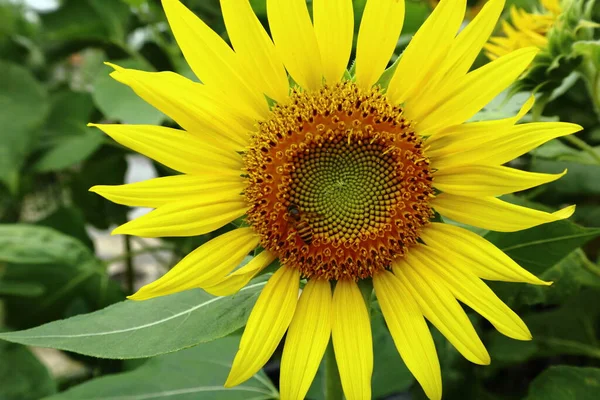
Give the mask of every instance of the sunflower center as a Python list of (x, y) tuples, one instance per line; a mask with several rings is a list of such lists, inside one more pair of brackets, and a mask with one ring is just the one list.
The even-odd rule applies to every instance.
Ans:
[(282, 263), (299, 268), (306, 278), (338, 279), (365, 279), (378, 270), (387, 268), (394, 259), (403, 255), (408, 247), (416, 242), (422, 227), (430, 220), (432, 213), (429, 202), (433, 195), (429, 162), (423, 154), (421, 141), (403, 117), (401, 108), (390, 105), (378, 89), (363, 91), (350, 81), (313, 92), (293, 91), (290, 103), (274, 106), (270, 119), (260, 124), (245, 159), (249, 182), (246, 196), (251, 206), (247, 219), (261, 236), (263, 247), (277, 254)]

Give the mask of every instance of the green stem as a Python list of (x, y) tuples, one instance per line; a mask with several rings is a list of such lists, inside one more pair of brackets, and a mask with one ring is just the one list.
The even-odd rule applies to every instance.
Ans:
[(128, 235), (124, 235), (123, 238), (124, 238), (126, 257), (125, 259), (126, 263), (126, 279), (127, 289), (128, 293), (134, 293), (135, 285), (135, 272), (132, 253), (131, 237)]
[(582, 250), (580, 254), (583, 266), (587, 270), (591, 273), (599, 277), (600, 277), (600, 266), (597, 265), (590, 260), (589, 259)]
[(600, 165), (600, 154), (591, 146), (584, 141), (573, 135), (563, 136), (563, 139), (590, 155), (595, 162)]
[(343, 389), (342, 389), (340, 377), (335, 356), (332, 342), (330, 340), (325, 355), (325, 372), (324, 376), (325, 384), (325, 400), (343, 400)]

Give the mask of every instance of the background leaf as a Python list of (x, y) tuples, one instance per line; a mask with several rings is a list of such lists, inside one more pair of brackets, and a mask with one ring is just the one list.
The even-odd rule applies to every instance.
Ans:
[(44, 399), (47, 400), (77, 400), (154, 399), (184, 400), (209, 399), (220, 400), (253, 399), (275, 399), (279, 397), (277, 391), (264, 373), (260, 372), (244, 383), (231, 389), (224, 388), (223, 385), (231, 367), (231, 363), (238, 348), (239, 336), (231, 336), (205, 344), (200, 344), (192, 348), (150, 359), (136, 370), (99, 378), (72, 388), (62, 393)]
[(97, 312), (51, 323), (27, 330), (0, 334), (0, 338), (17, 343), (61, 349), (102, 358), (115, 358), (119, 359), (148, 357), (179, 350), (228, 335), (243, 326), (265, 282), (260, 280), (251, 283), (234, 296), (222, 297), (215, 297), (199, 289), (195, 289), (167, 296), (139, 302), (129, 301), (118, 303)]
[(532, 383), (526, 400), (545, 400), (549, 399), (556, 400), (593, 400), (597, 399), (600, 388), (600, 368), (588, 368), (564, 366), (551, 367), (535, 379)]

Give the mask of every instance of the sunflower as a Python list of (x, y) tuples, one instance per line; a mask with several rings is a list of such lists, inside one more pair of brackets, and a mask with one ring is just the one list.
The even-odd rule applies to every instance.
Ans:
[[(271, 35), (266, 33), (247, 0), (221, 0), (221, 6), (232, 47), (177, 0), (163, 0), (164, 9), (178, 44), (201, 84), (170, 72), (152, 73), (115, 67), (111, 75), (177, 122), (182, 129), (129, 125), (96, 125), (114, 140), (182, 174), (119, 186), (94, 186), (93, 191), (118, 204), (156, 208), (153, 212), (118, 227), (113, 233), (150, 237), (203, 235), (237, 221), (236, 228), (201, 245), (158, 280), (143, 287), (130, 298), (138, 301), (198, 287), (218, 296), (233, 295), (276, 259), (278, 263), (252, 310), (225, 386), (239, 385), (258, 371), (267, 362), (287, 331), (281, 363), (280, 391), (282, 399), (300, 399), (305, 397), (331, 337), (343, 389), (347, 399), (370, 399), (373, 356), (369, 309), (360, 288), (371, 283), (400, 356), (432, 400), (442, 397), (440, 366), (426, 319), (433, 323), (470, 362), (488, 365), (490, 357), (458, 301), (477, 311), (505, 335), (520, 340), (532, 339), (523, 321), (492, 292), (481, 279), (548, 285), (523, 269), (488, 241), (464, 228), (441, 222), (441, 217), (493, 231), (512, 232), (567, 218), (575, 211), (572, 206), (550, 214), (505, 202), (496, 197), (556, 180), (564, 174), (546, 175), (512, 169), (501, 165), (554, 138), (580, 131), (579, 125), (556, 122), (516, 124), (534, 103), (531, 98), (517, 116), (498, 120), (466, 122), (521, 74), (538, 52), (537, 48), (521, 48), (469, 73), (470, 66), (483, 47), (503, 9), (504, 0), (490, 0), (474, 20), (458, 33), (466, 8), (465, 0), (442, 0), (411, 41), (394, 69), (382, 76), (398, 40), (404, 16), (403, 0), (368, 0), (359, 27), (354, 73), (347, 71), (353, 40), (353, 9), (351, 0), (313, 0), (312, 21), (304, 0), (266, 1)], [(240, 268), (243, 259), (255, 249), (258, 254)]]
[(547, 34), (554, 25), (563, 11), (559, 0), (541, 0), (544, 9), (540, 11), (531, 13), (517, 7), (513, 5), (510, 10), (512, 25), (506, 21), (502, 21), (502, 26), (503, 36), (492, 36), (489, 43), (484, 46), (487, 57), (493, 60), (516, 50), (527, 47), (533, 46), (543, 49), (547, 47), (548, 43)]

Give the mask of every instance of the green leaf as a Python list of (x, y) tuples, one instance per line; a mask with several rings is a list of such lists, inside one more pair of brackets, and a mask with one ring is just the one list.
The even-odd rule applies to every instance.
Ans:
[(120, 359), (148, 357), (172, 352), (225, 336), (244, 326), (247, 318), (261, 290), (267, 282), (260, 280), (247, 286), (234, 296), (215, 297), (199, 289), (192, 290), (144, 301), (125, 301), (96, 312), (46, 324), (29, 330), (0, 334), (0, 338), (13, 342), (44, 347), (50, 347), (103, 358), (116, 358)]
[(484, 237), (493, 243), (523, 267), (535, 274), (540, 274), (555, 264), (574, 250), (594, 238), (600, 236), (600, 228), (586, 228), (566, 220), (542, 225), (515, 233), (490, 232)]
[(19, 172), (34, 145), (39, 133), (38, 129), (42, 124), (48, 111), (48, 105), (46, 101), (46, 91), (27, 70), (18, 65), (0, 60), (0, 75), (2, 79), (2, 90), (0, 94), (0, 141), (0, 183), (4, 183), (14, 194), (18, 184)]
[(4, 342), (0, 342), (0, 399), (5, 400), (37, 400), (41, 398), (52, 394), (56, 392), (56, 385), (45, 366), (24, 346)]
[(72, 135), (61, 138), (57, 143), (38, 160), (33, 167), (34, 171), (42, 173), (61, 170), (72, 166), (86, 159), (96, 151), (105, 142), (105, 136), (96, 129), (86, 128), (80, 125), (77, 129), (81, 132), (77, 135)]
[(40, 284), (31, 283), (9, 282), (5, 282), (0, 279), (0, 296), (9, 296), (32, 297), (37, 297), (45, 293), (45, 287)]
[(55, 11), (40, 15), (43, 24), (47, 40), (60, 42), (78, 40), (103, 40), (122, 41), (124, 37), (126, 24), (130, 14), (129, 7), (119, 0), (65, 0), (60, 8)]
[(29, 326), (66, 316), (65, 311), (82, 300), (89, 310), (96, 310), (123, 298), (121, 292), (114, 282), (109, 281), (104, 265), (87, 246), (75, 238), (46, 227), (22, 224), (0, 225), (0, 262), (6, 262), (3, 278), (4, 283), (41, 285), (45, 288), (44, 296), (25, 298), (10, 297), (5, 300), (8, 322), (15, 326)]
[(378, 312), (372, 312), (372, 322), (374, 350), (374, 369), (372, 379), (372, 386), (373, 398), (384, 398), (387, 396), (407, 390), (414, 382), (414, 377), (407, 368), (399, 354), (395, 346), (392, 338), (385, 324), (382, 314)]
[[(141, 124), (158, 125), (166, 118), (165, 115), (150, 105), (140, 98), (127, 86), (116, 81), (108, 75), (114, 70), (108, 66), (104, 66), (94, 82), (92, 96), (97, 107), (102, 111), (106, 118), (111, 119), (130, 124)], [(130, 59), (114, 61), (114, 63), (125, 68), (129, 68), (145, 70), (151, 69), (151, 67), (137, 60)]]
[(73, 176), (70, 189), (74, 203), (83, 213), (86, 221), (99, 229), (109, 229), (114, 224), (118, 225), (126, 222), (127, 207), (113, 203), (96, 194), (89, 191), (90, 187), (97, 185), (118, 185), (124, 183), (127, 164), (124, 151), (114, 147), (104, 146), (84, 162), (79, 173)]
[(588, 59), (596, 68), (600, 67), (600, 40), (582, 40), (574, 43), (572, 46), (573, 53), (576, 55), (580, 55)]
[(596, 400), (600, 391), (600, 369), (588, 367), (554, 366), (546, 370), (533, 380), (530, 386), (528, 395), (525, 400)]
[(238, 348), (239, 337), (231, 336), (174, 353), (152, 358), (136, 370), (95, 379), (45, 399), (46, 400), (75, 400), (86, 399), (90, 400), (145, 399), (192, 400), (201, 399), (228, 400), (245, 399), (279, 399), (277, 390), (262, 371), (235, 388), (224, 388), (223, 385), (229, 372), (233, 358)]

